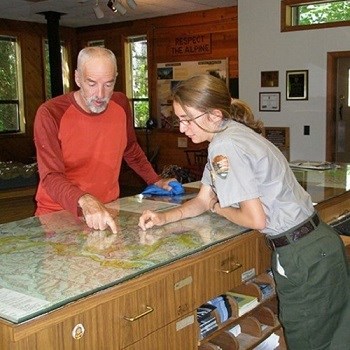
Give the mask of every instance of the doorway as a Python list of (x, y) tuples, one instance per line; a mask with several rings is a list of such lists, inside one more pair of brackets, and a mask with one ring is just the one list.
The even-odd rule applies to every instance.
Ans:
[(350, 51), (344, 51), (340, 52), (332, 52), (327, 54), (327, 127), (326, 131), (327, 135), (326, 146), (326, 160), (329, 161), (338, 163), (345, 162), (350, 163), (350, 116), (349, 85), (350, 63)]

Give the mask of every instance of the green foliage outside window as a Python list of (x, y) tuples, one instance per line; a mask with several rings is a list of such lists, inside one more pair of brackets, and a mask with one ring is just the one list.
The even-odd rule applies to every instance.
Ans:
[(144, 128), (146, 127), (146, 123), (149, 118), (149, 109), (148, 86), (148, 74), (147, 51), (147, 41), (144, 37), (131, 40), (130, 46), (131, 66), (132, 99), (132, 101), (134, 116), (134, 127)]
[(45, 40), (44, 49), (44, 56), (45, 76), (45, 89), (46, 99), (50, 99), (52, 97), (51, 86), (51, 74), (49, 58), (49, 48), (47, 40)]
[(19, 112), (18, 83), (18, 76), (17, 47), (16, 38), (0, 36), (0, 133), (9, 132), (16, 132), (20, 131)]
[[(48, 99), (52, 98), (51, 83), (51, 74), (49, 58), (49, 47), (48, 42), (46, 39), (44, 42), (44, 55), (45, 77), (45, 91), (46, 99)], [(63, 88), (63, 92), (66, 93), (69, 91), (69, 73), (67, 61), (67, 57), (66, 49), (64, 45), (64, 42), (61, 42), (60, 48), (61, 52), (62, 70)]]
[(296, 25), (307, 25), (325, 23), (330, 23), (346, 21), (350, 21), (350, 2), (345, 0), (341, 1), (334, 1), (318, 3), (315, 3), (307, 5), (299, 5), (294, 8), (297, 12), (297, 21)]

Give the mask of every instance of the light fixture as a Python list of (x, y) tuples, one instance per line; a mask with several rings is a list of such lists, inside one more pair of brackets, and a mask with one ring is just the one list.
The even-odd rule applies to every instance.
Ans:
[(125, 15), (127, 11), (127, 9), (118, 1), (115, 2), (115, 8), (117, 9), (117, 13), (118, 11), (121, 15)]
[(99, 0), (97, 0), (95, 6), (93, 8), (96, 18), (100, 19), (104, 17), (104, 13), (101, 8), (99, 4)]
[(131, 9), (135, 10), (137, 6), (137, 3), (133, 0), (126, 0), (127, 4)]
[(109, 0), (107, 4), (107, 5), (113, 12), (117, 12), (121, 14), (121, 15), (125, 15), (127, 11), (125, 7), (118, 1), (113, 0)]
[(107, 4), (107, 5), (113, 12), (117, 12), (117, 10), (114, 6), (114, 1), (110, 0), (109, 0)]

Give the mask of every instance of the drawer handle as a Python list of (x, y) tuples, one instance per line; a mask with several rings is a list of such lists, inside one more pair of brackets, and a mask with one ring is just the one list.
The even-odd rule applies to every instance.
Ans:
[(238, 263), (234, 263), (234, 265), (231, 269), (225, 270), (222, 269), (218, 271), (225, 273), (225, 274), (229, 274), (233, 272), (242, 267), (242, 264)]
[(133, 322), (141, 318), (154, 311), (154, 309), (152, 307), (148, 306), (146, 306), (146, 311), (136, 316), (132, 317), (130, 317), (124, 316), (124, 319), (128, 321)]

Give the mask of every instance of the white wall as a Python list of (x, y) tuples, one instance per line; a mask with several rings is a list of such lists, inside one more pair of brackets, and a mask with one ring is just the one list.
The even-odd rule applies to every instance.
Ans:
[[(290, 127), (290, 144), (291, 148), (290, 159), (318, 160), (325, 161), (326, 149), (326, 86), (327, 64), (327, 51), (350, 51), (350, 27), (345, 27), (298, 31), (282, 33), (280, 29), (280, 0), (238, 0), (239, 66), (239, 97), (248, 102), (257, 117), (263, 120), (266, 126)], [(304, 101), (286, 101), (286, 70), (309, 70), (309, 99)], [(281, 92), (281, 112), (259, 112), (259, 93), (264, 91)], [(279, 71), (279, 86), (272, 88), (261, 88), (260, 83), (261, 71)], [(304, 125), (310, 125), (310, 136), (303, 135)]]

